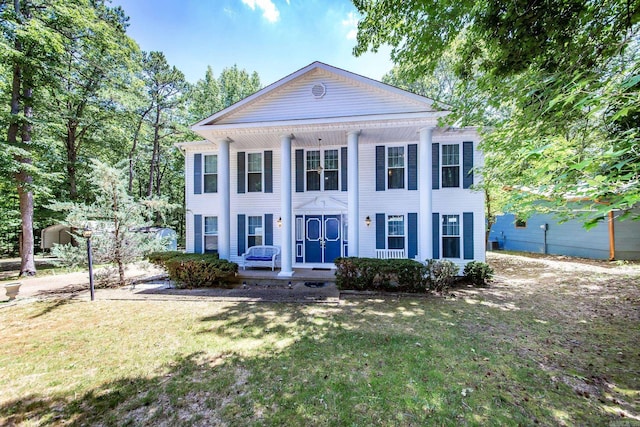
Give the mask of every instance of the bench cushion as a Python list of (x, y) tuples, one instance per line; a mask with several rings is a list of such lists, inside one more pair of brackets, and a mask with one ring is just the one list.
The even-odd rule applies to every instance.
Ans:
[(253, 256), (248, 256), (244, 259), (251, 261), (272, 261), (272, 256), (255, 256), (251, 255)]

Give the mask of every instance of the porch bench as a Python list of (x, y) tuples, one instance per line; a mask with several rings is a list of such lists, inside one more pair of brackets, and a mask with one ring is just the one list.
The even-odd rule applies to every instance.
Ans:
[(278, 246), (266, 245), (261, 245), (259, 246), (253, 246), (247, 249), (247, 251), (242, 256), (242, 267), (244, 271), (248, 267), (271, 267), (272, 271), (275, 269), (280, 252), (280, 248)]

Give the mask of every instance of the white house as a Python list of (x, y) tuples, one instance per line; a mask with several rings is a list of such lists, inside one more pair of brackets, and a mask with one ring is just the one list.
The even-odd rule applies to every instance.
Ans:
[(482, 162), (482, 155), (478, 149), (479, 137), (475, 129), (439, 128), (436, 121), (449, 112), (435, 108), (432, 100), (319, 62), (314, 62), (231, 106), (193, 125), (192, 129), (205, 140), (178, 144), (185, 154), (186, 186), (186, 244), (188, 252), (217, 251), (222, 258), (238, 262), (248, 247), (262, 244), (279, 246), (281, 250), (281, 276), (291, 276), (294, 268), (331, 267), (336, 257), (347, 256), (418, 259), (447, 258), (462, 266), (470, 260), (485, 260), (483, 193), (469, 188), (480, 179), (471, 169)]

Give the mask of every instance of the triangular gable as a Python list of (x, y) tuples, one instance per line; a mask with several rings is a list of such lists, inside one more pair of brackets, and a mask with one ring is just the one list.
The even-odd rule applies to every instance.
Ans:
[(194, 127), (250, 123), (344, 117), (415, 113), (437, 111), (433, 106), (432, 100), (356, 74), (318, 62), (314, 63), (282, 79), (229, 107), (197, 123)]

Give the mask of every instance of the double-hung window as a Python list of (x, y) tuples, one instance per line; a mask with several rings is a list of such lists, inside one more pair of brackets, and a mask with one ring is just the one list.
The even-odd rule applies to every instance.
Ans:
[(247, 174), (247, 188), (248, 192), (262, 192), (262, 180), (263, 170), (262, 153), (249, 153), (247, 156), (248, 163)]
[(442, 215), (442, 246), (443, 258), (460, 258), (460, 215)]
[(263, 235), (262, 216), (248, 216), (248, 228), (247, 239), (248, 247), (257, 246), (263, 244)]
[(442, 145), (442, 188), (451, 187), (460, 187), (460, 165), (459, 144), (454, 144), (452, 145)]
[(324, 150), (324, 190), (338, 190), (338, 180), (339, 170), (338, 149), (332, 149), (330, 150)]
[(325, 151), (317, 150), (306, 151), (305, 171), (306, 175), (306, 191), (320, 191), (339, 190), (339, 151), (336, 149), (323, 150)]
[(405, 162), (404, 147), (387, 147), (387, 157), (388, 189), (400, 189), (404, 188)]
[(404, 215), (389, 215), (387, 221), (388, 232), (387, 233), (387, 249), (405, 249), (405, 232)]
[(204, 249), (205, 253), (218, 252), (218, 218), (214, 216), (210, 217), (204, 217)]
[(217, 155), (204, 155), (204, 171), (203, 175), (204, 181), (204, 193), (216, 193), (217, 191), (218, 178), (217, 171)]
[(321, 191), (321, 178), (322, 173), (321, 164), (320, 153), (319, 149), (314, 151), (306, 151), (306, 187), (307, 191)]

